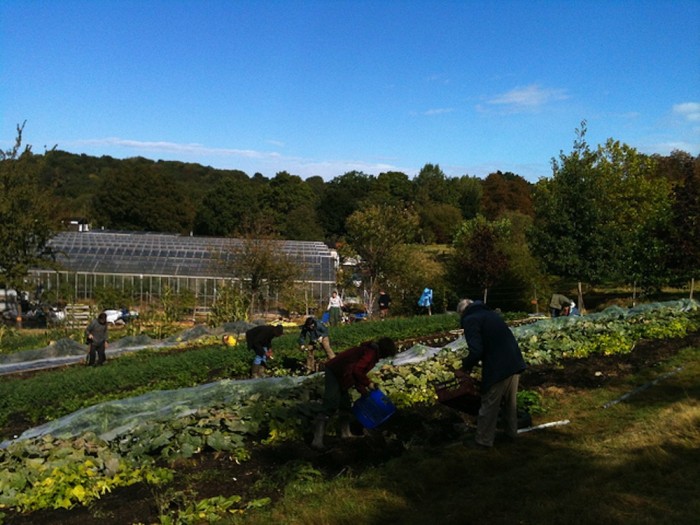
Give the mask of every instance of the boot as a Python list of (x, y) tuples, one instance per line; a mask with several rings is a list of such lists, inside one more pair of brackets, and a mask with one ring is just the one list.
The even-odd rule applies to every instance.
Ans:
[(259, 364), (253, 364), (252, 367), (251, 372), (251, 376), (254, 378), (259, 378), (263, 377), (263, 366)]
[(339, 415), (340, 433), (340, 437), (344, 439), (353, 438), (358, 437), (351, 432), (350, 425), (351, 417), (350, 413), (342, 413)]
[(312, 346), (311, 348), (307, 348), (306, 362), (306, 366), (309, 372), (312, 373), (316, 371), (316, 366), (314, 352)]
[(314, 435), (311, 447), (320, 450), (324, 448), (323, 440), (324, 440), (326, 424), (328, 419), (327, 416), (322, 415), (318, 415), (315, 420), (314, 425)]

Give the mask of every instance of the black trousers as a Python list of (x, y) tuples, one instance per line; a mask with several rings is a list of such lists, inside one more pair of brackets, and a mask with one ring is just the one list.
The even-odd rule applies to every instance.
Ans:
[(105, 348), (105, 342), (99, 343), (91, 342), (88, 355), (88, 366), (97, 366), (102, 365), (106, 361)]

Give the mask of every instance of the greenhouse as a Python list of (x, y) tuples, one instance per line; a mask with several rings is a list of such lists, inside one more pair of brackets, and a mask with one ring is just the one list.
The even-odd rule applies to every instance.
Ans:
[[(99, 287), (129, 290), (135, 303), (147, 303), (160, 297), (166, 289), (178, 293), (188, 290), (194, 294), (197, 306), (210, 306), (215, 300), (217, 287), (226, 282), (239, 282), (232, 275), (232, 268), (248, 240), (229, 238), (184, 236), (169, 234), (102, 231), (66, 231), (54, 236), (48, 245), (58, 265), (55, 269), (43, 268), (33, 269), (31, 273), (34, 284), (57, 295), (70, 296), (73, 301), (93, 299), (94, 290)], [(303, 268), (305, 275), (299, 286), (309, 301), (320, 301), (329, 296), (335, 285), (337, 254), (320, 241), (261, 241), (269, 244), (271, 249), (284, 254)]]

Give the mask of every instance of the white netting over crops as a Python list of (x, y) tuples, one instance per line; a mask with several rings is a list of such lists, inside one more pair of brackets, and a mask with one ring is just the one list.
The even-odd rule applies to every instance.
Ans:
[[(17, 440), (31, 439), (47, 435), (63, 439), (74, 437), (87, 432), (93, 432), (104, 440), (109, 441), (129, 431), (145, 421), (160, 421), (176, 419), (194, 413), (198, 410), (222, 404), (235, 404), (256, 394), (265, 395), (281, 395), (284, 391), (296, 388), (303, 382), (313, 380), (313, 375), (304, 377), (285, 377), (239, 380), (224, 380), (188, 388), (163, 391), (155, 391), (139, 396), (101, 403), (80, 410), (56, 420), (25, 431)], [(0, 448), (6, 448), (13, 440), (0, 443)]]
[[(87, 351), (87, 345), (68, 338), (63, 338), (43, 348), (27, 350), (8, 354), (0, 355), (0, 375), (17, 372), (38, 370), (77, 363), (84, 359)], [(161, 341), (155, 340), (145, 334), (123, 337), (110, 344), (106, 352), (108, 357), (146, 349), (155, 349), (173, 347), (185, 342), (213, 335), (220, 335), (224, 333), (241, 334), (255, 325), (247, 322), (225, 323), (221, 328), (211, 328), (199, 325), (167, 338)]]
[[(267, 395), (276, 395), (297, 387), (306, 381), (317, 381), (319, 373), (311, 376), (267, 378), (242, 380), (225, 380), (194, 387), (163, 391), (155, 391), (136, 397), (107, 402), (86, 408), (59, 419), (24, 432), (17, 440), (34, 438), (49, 434), (55, 437), (72, 437), (87, 432), (93, 432), (108, 441), (146, 421), (166, 420), (186, 416), (200, 409), (222, 404), (235, 403), (256, 394)], [(600, 313), (579, 317), (548, 319), (512, 329), (517, 339), (526, 338), (559, 326), (563, 329), (575, 323), (593, 321), (599, 322), (607, 320), (622, 319), (656, 310), (680, 311), (697, 310), (700, 304), (690, 299), (670, 302), (641, 305), (631, 309), (612, 307)], [(461, 336), (443, 347), (434, 347), (418, 344), (396, 356), (393, 360), (383, 360), (380, 365), (389, 362), (396, 366), (421, 362), (432, 358), (438, 353), (446, 349), (453, 351), (466, 350), (465, 339)], [(0, 448), (5, 448), (11, 441), (0, 443)]]
[[(628, 319), (648, 312), (661, 310), (674, 311), (686, 311), (699, 309), (700, 305), (697, 301), (687, 299), (659, 303), (649, 303), (626, 309), (616, 306), (612, 306), (601, 312), (581, 316), (561, 317), (552, 319), (547, 318), (531, 323), (511, 328), (517, 340), (525, 340), (549, 331), (554, 327), (564, 330), (581, 322), (592, 323), (598, 323), (615, 320)], [(453, 351), (466, 350), (467, 346), (465, 338), (461, 336), (443, 347), (432, 347), (422, 344), (418, 344), (400, 354), (393, 359), (392, 363), (397, 366), (418, 363), (432, 358), (445, 348)]]

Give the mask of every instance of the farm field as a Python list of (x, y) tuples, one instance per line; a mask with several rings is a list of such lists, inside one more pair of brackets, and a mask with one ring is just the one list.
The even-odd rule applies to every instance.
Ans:
[[(700, 459), (700, 337), (696, 318), (683, 336), (636, 340), (632, 350), (605, 355), (604, 351), (531, 364), (521, 378), (521, 389), (537, 395), (534, 424), (568, 420), (566, 425), (523, 433), (516, 443), (500, 443), (490, 452), (468, 447), (474, 426), (471, 418), (446, 407), (423, 401), (406, 404), (392, 420), (366, 437), (341, 441), (330, 435), (330, 449), (320, 454), (308, 446), (310, 436), (302, 430), (285, 438), (270, 439), (269, 428), (250, 443), (247, 459), (232, 451), (204, 447), (203, 452), (156, 463), (173, 471), (172, 480), (159, 485), (146, 481), (112, 489), (86, 505), (67, 509), (45, 509), (23, 514), (5, 510), (4, 524), (153, 523), (428, 523), (693, 523), (700, 509), (694, 496), (700, 477), (696, 467)], [(395, 386), (383, 372), (388, 392)]]

